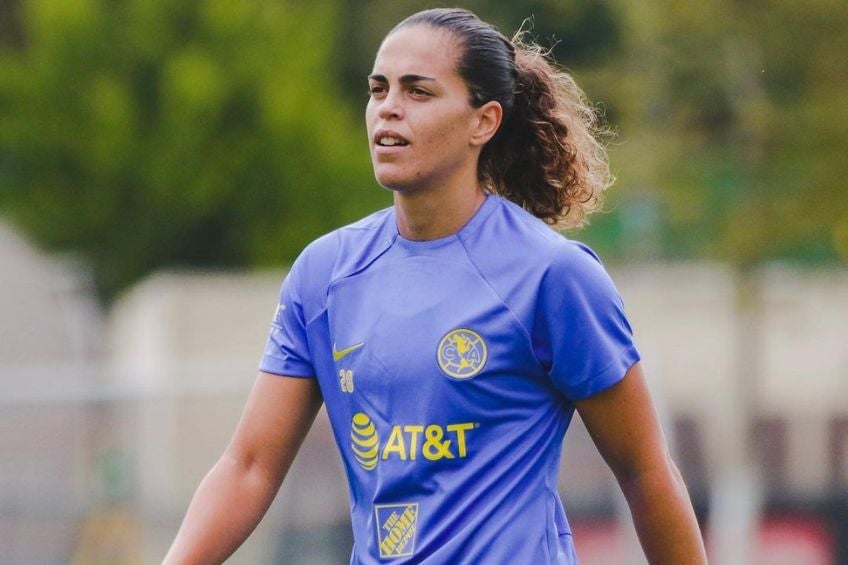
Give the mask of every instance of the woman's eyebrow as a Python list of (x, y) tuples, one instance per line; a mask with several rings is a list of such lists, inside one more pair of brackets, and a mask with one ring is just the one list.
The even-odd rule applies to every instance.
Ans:
[[(425, 81), (436, 82), (436, 78), (413, 74), (407, 74), (400, 77), (400, 84), (406, 84)], [(372, 81), (384, 83), (389, 83), (388, 79), (383, 75), (379, 74), (373, 74), (368, 76), (368, 79)]]

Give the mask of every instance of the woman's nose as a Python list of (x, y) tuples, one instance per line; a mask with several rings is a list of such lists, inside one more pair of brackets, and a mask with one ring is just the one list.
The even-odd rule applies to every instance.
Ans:
[(389, 92), (382, 101), (379, 108), (379, 114), (380, 118), (385, 120), (390, 119), (401, 119), (403, 116), (403, 107), (401, 103), (400, 95)]

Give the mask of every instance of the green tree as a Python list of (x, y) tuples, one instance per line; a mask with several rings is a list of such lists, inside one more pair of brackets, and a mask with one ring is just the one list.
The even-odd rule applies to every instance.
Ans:
[(362, 121), (338, 93), (334, 56), (340, 23), (336, 3), (330, 0), (308, 3), (278, 1), (230, 2), (226, 0), (35, 0), (23, 4), (22, 46), (0, 49), (0, 208), (47, 248), (76, 251), (91, 265), (103, 295), (108, 297), (154, 268), (169, 265), (258, 265), (290, 261), (311, 238), (389, 202), (388, 197), (373, 185)]
[[(106, 297), (153, 269), (165, 265), (258, 265), (290, 261), (311, 238), (390, 202), (371, 177), (362, 122), (366, 77), (381, 38), (400, 18), (431, 4), (422, 1), (324, 0), (309, 4), (288, 0), (229, 2), (222, 0), (30, 0), (4, 13), (0, 51), (0, 208), (48, 248), (78, 251), (91, 265)], [(848, 123), (841, 117), (845, 89), (848, 9), (840, 0), (749, 2), (729, 0), (698, 4), (669, 0), (648, 3), (538, 0), (523, 2), (471, 0), (460, 2), (511, 33), (532, 15), (534, 33), (576, 77), (620, 134), (609, 150), (619, 182), (608, 194), (608, 213), (596, 215), (586, 232), (578, 234), (610, 258), (713, 258), (744, 266), (776, 259), (819, 261), (848, 260), (848, 192), (841, 187), (848, 170)]]
[(844, 3), (822, 0), (801, 5), (783, 0), (766, 4), (727, 0), (697, 4), (666, 0), (645, 4), (615, 3), (623, 37), (620, 57), (609, 59), (609, 65), (589, 72), (592, 81), (603, 84), (621, 136), (611, 154), (627, 201), (599, 223), (618, 236), (611, 251), (626, 254), (646, 233), (638, 216), (646, 207), (659, 243), (653, 253), (661, 257), (708, 257), (747, 267), (771, 260), (831, 261), (848, 259), (848, 193), (843, 188), (848, 162), (839, 156), (848, 151), (848, 122), (841, 118), (847, 66), (841, 54), (848, 48), (848, 39), (842, 31), (848, 23), (848, 8)]

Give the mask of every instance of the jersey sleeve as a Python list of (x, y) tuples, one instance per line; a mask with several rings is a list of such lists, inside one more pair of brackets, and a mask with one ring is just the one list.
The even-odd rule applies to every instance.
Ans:
[(314, 377), (315, 373), (310, 354), (304, 309), (302, 285), (303, 255), (294, 264), (282, 284), (279, 299), (259, 367), (262, 371), (275, 374), (296, 377)]
[(558, 252), (545, 274), (541, 284), (533, 338), (536, 353), (557, 389), (572, 401), (584, 399), (600, 392), (621, 380), (629, 368), (639, 360), (640, 356), (633, 340), (631, 327), (625, 315), (622, 301), (616, 288), (597, 256), (587, 246), (569, 240)]

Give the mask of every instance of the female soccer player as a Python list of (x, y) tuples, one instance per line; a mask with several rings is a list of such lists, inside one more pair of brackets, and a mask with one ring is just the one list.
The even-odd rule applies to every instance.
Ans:
[(562, 439), (576, 408), (627, 497), (644, 552), (652, 563), (682, 564), (705, 563), (704, 549), (686, 489), (671, 459), (652, 404), (619, 296), (596, 256), (589, 249), (556, 233), (548, 225), (578, 225), (595, 207), (611, 179), (602, 146), (595, 138), (594, 114), (573, 80), (548, 62), (536, 45), (509, 39), (468, 11), (439, 9), (417, 13), (393, 28), (380, 47), (370, 76), (366, 123), (376, 181), (394, 193), (394, 206), (316, 240), (302, 252), (284, 283), (257, 380), (231, 444), (198, 488), (166, 563), (220, 563), (248, 536), (270, 505), (323, 399), (349, 480), (354, 546), (350, 563), (505, 564), (576, 564), (570, 530), (556, 486)]

